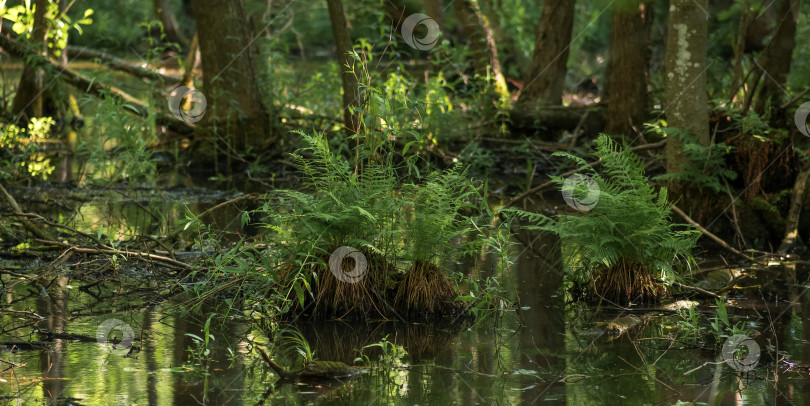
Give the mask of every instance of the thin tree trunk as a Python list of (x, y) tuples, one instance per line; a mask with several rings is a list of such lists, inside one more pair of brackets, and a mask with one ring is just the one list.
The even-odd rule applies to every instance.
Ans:
[(800, 217), (802, 210), (802, 206), (806, 192), (808, 180), (810, 177), (810, 166), (805, 166), (797, 176), (791, 198), (791, 203), (787, 218), (785, 234), (777, 252), (793, 252), (797, 247), (805, 248), (798, 230)]
[(168, 40), (172, 42), (176, 42), (182, 45), (188, 44), (188, 40), (179, 27), (174, 14), (171, 9), (171, 4), (170, 0), (153, 0), (153, 8), (158, 19), (163, 24), (164, 32)]
[(611, 39), (607, 70), (608, 80), (607, 94), (608, 100), (605, 132), (612, 134), (629, 134), (634, 126), (640, 126), (648, 114), (648, 100), (647, 79), (649, 30), (652, 16), (652, 8), (642, 1), (633, 0), (614, 3), (612, 13)]
[(532, 61), (517, 105), (523, 109), (531, 108), (542, 105), (560, 105), (562, 101), (562, 90), (566, 73), (575, 9), (575, 0), (548, 0), (543, 2), (542, 11), (535, 42), (535, 48)]
[[(205, 114), (196, 126), (196, 132), (200, 140), (219, 142), (219, 147), (230, 156), (232, 152), (243, 153), (251, 148), (266, 147), (274, 141), (271, 131), (272, 127), (258, 91), (251, 47), (242, 0), (194, 0), (192, 3), (195, 11), (197, 30), (203, 75), (203, 89), (207, 102)], [(209, 151), (203, 151), (207, 156)]]
[(184, 85), (191, 88), (194, 84), (194, 70), (199, 61), (199, 41), (197, 33), (195, 33), (192, 39), (187, 57), (184, 66), (184, 72), (181, 81)]
[(505, 106), (509, 100), (509, 95), (505, 80), (502, 73), (494, 37), (487, 18), (480, 10), (477, 0), (454, 0), (453, 5), (457, 16), (462, 25), (463, 30), (469, 41), (473, 54), (473, 65), (476, 73), (483, 76), (490, 75), (494, 83), (496, 93), (501, 99), (501, 105)]
[(389, 20), (388, 23), (395, 35), (401, 35), (400, 28), (402, 23), (409, 14), (406, 10), (405, 6), (401, 0), (388, 0), (384, 2), (383, 8)]
[(440, 31), (444, 32), (444, 11), (443, 7), (442, 0), (425, 0), (424, 2), (426, 14), (436, 22), (440, 30)]
[(746, 2), (743, 6), (738, 27), (736, 39), (732, 45), (734, 55), (733, 68), (729, 98), (729, 102), (734, 102), (738, 95), (740, 87), (742, 86), (743, 74), (743, 60), (745, 53), (747, 27), (750, 25), (751, 15), (750, 5)]
[[(21, 75), (19, 85), (13, 102), (12, 113), (16, 118), (26, 121), (36, 117), (41, 117), (44, 115), (45, 99), (44, 89), (45, 73), (41, 65), (37, 63), (30, 63), (25, 65)], [(47, 48), (45, 43), (48, 29), (45, 17), (50, 0), (35, 0), (35, 6), (33, 28), (30, 40), (39, 53), (43, 51)]]
[(786, 95), (785, 86), (790, 69), (792, 55), (795, 45), (796, 22), (799, 11), (800, 0), (781, 0), (780, 5), (776, 30), (768, 46), (762, 67), (765, 73), (762, 91), (755, 106), (755, 110), (760, 113), (764, 113), (767, 102), (771, 101), (774, 106), (778, 106)]
[[(707, 53), (706, 46), (708, 35), (706, 8), (708, 0), (670, 0), (666, 57), (666, 113), (669, 127), (687, 131), (693, 141), (705, 145), (710, 145), (709, 124), (706, 82)], [(667, 137), (666, 160), (667, 173), (683, 172), (688, 161), (683, 152), (683, 141), (677, 135), (671, 135)], [(670, 186), (672, 198), (677, 198), (685, 189), (679, 182), (672, 182)]]
[(350, 134), (355, 134), (359, 132), (360, 124), (360, 118), (358, 113), (353, 113), (350, 109), (360, 107), (361, 103), (357, 78), (350, 67), (353, 66), (353, 59), (348, 56), (352, 49), (352, 44), (341, 0), (327, 0), (328, 8), (334, 37), (336, 45), (339, 66), (342, 76), (344, 119), (344, 124), (346, 131)]

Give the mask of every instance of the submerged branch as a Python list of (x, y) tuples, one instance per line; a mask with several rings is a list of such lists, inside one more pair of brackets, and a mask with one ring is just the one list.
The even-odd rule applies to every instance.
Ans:
[(291, 379), (295, 377), (295, 374), (285, 370), (280, 366), (274, 362), (262, 348), (257, 346), (255, 347), (265, 362), (283, 379)]

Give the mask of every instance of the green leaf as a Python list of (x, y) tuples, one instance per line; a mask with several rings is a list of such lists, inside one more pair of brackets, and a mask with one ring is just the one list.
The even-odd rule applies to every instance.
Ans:
[(298, 299), (301, 306), (305, 306), (304, 305), (305, 298), (303, 290), (299, 284), (297, 283), (293, 283), (293, 289), (294, 289)]

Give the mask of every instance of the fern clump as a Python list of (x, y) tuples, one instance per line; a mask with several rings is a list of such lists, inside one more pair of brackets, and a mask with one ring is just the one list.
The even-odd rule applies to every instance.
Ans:
[[(565, 270), (573, 288), (580, 292), (592, 295), (596, 299), (606, 299), (620, 303), (657, 301), (666, 293), (665, 285), (674, 280), (682, 269), (695, 263), (691, 253), (700, 232), (690, 226), (682, 226), (670, 222), (671, 206), (668, 202), (666, 188), (662, 187), (656, 191), (645, 176), (642, 162), (624, 146), (619, 144), (606, 135), (601, 135), (596, 141), (595, 156), (601, 159), (603, 166), (601, 175), (581, 158), (562, 152), (554, 154), (570, 158), (578, 163), (581, 173), (587, 174), (598, 188), (598, 199), (589, 210), (576, 215), (560, 214), (553, 219), (541, 214), (510, 210), (517, 215), (534, 223), (526, 228), (553, 232), (559, 236)], [(567, 179), (551, 176), (552, 180), (563, 189)], [(585, 192), (582, 187), (574, 187), (573, 194), (575, 200)]]
[[(311, 135), (300, 133), (307, 146), (292, 156), (294, 162), (304, 176), (304, 191), (286, 190), (275, 191), (275, 199), (263, 208), (276, 256), (280, 264), (279, 287), (281, 301), (287, 305), (279, 310), (284, 314), (292, 308), (300, 310), (309, 307), (312, 312), (327, 317), (354, 311), (366, 313), (379, 308), (375, 296), (385, 296), (396, 276), (396, 267), (391, 263), (398, 237), (392, 228), (401, 218), (397, 193), (399, 183), (393, 166), (384, 162), (368, 161), (360, 173), (350, 162), (331, 150), (327, 140), (322, 134)], [(347, 283), (338, 279), (329, 267), (329, 258), (336, 249), (345, 246), (356, 248), (367, 260), (356, 283)], [(347, 256), (340, 264), (340, 272), (351, 271), (355, 266), (354, 260)]]
[[(458, 241), (472, 221), (459, 213), (478, 192), (462, 169), (456, 168), (443, 172), (433, 172), (420, 182), (414, 182), (399, 173), (419, 173), (406, 159), (400, 167), (393, 163), (393, 143), (387, 142), (370, 147), (363, 143), (348, 154), (354, 162), (333, 151), (324, 136), (301, 134), (308, 146), (292, 157), (305, 178), (305, 189), (301, 191), (288, 190), (276, 191), (274, 199), (263, 208), (272, 248), (280, 269), (275, 297), (280, 313), (308, 309), (312, 314), (323, 317), (343, 317), (373, 313), (386, 317), (393, 316), (389, 310), (394, 305), (399, 313), (444, 313), (458, 311), (456, 287), (449, 278), (446, 265), (463, 250)], [(366, 261), (355, 262), (359, 256), (347, 257), (338, 264), (330, 262), (332, 254), (343, 247), (359, 251)], [(339, 276), (352, 274), (362, 264), (362, 274), (348, 282)]]

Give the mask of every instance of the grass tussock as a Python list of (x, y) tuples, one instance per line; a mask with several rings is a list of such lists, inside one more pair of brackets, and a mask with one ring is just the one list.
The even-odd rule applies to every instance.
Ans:
[(649, 271), (647, 267), (637, 262), (621, 258), (610, 267), (596, 271), (596, 275), (590, 285), (590, 289), (596, 298), (608, 300), (615, 303), (637, 303), (654, 304), (659, 302), (661, 298), (667, 296), (667, 291), (659, 279)]
[(438, 310), (453, 310), (458, 306), (455, 302), (455, 287), (448, 277), (433, 263), (420, 260), (416, 260), (406, 273), (405, 277), (399, 285), (395, 299), (396, 307), (410, 313), (428, 312), (432, 313)]
[[(384, 276), (395, 275), (395, 265), (379, 254), (361, 249), (367, 260), (368, 267), (364, 276), (352, 284), (339, 279), (329, 268), (329, 256), (324, 255), (298, 268), (293, 267), (290, 263), (286, 263), (281, 267), (280, 278), (282, 290), (293, 292), (301, 291), (303, 300), (293, 300), (290, 313), (321, 319), (343, 318), (349, 315), (359, 318), (376, 317), (386, 317), (387, 312), (381, 300), (391, 296), (390, 284), (395, 283)], [(349, 274), (355, 269), (355, 260), (347, 256), (340, 264), (340, 271)], [(316, 283), (310, 285), (306, 280), (310, 278)]]

